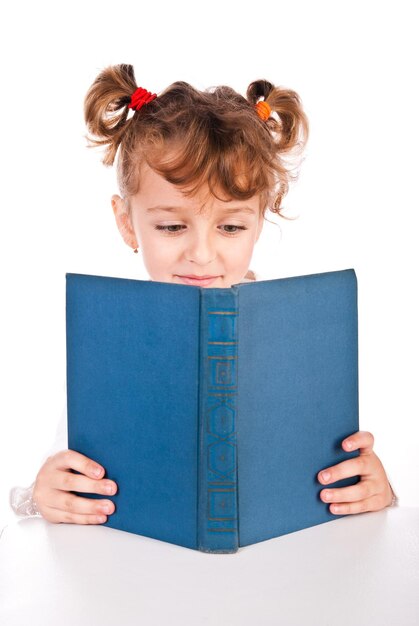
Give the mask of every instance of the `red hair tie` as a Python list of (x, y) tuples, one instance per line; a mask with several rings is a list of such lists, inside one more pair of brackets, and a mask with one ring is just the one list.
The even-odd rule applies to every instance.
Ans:
[(263, 100), (260, 100), (255, 106), (258, 116), (264, 121), (266, 121), (270, 116), (271, 112), (271, 108), (267, 102)]
[(141, 87), (138, 87), (131, 97), (131, 101), (128, 107), (136, 110), (140, 110), (143, 105), (147, 104), (157, 97), (157, 94), (148, 91)]

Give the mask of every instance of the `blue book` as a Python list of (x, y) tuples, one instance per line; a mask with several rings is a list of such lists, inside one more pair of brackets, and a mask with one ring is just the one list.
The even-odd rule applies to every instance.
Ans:
[[(331, 513), (318, 494), (324, 487), (317, 480), (318, 471), (360, 454), (344, 452), (341, 440), (359, 430), (358, 384), (357, 280), (353, 269), (237, 284), (229, 288), (206, 288), (170, 283), (68, 273), (66, 279), (68, 446), (104, 465), (107, 477), (117, 482), (118, 493), (112, 497), (116, 510), (103, 525), (205, 552), (223, 553), (342, 517)], [(359, 475), (333, 483), (332, 488), (357, 484)], [(105, 496), (81, 493), (83, 497), (101, 498)]]

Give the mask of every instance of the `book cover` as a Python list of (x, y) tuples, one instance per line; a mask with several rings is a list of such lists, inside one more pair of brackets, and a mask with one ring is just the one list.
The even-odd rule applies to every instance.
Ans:
[[(358, 450), (348, 454), (341, 447), (341, 440), (359, 429), (358, 398), (357, 280), (353, 269), (237, 284), (229, 288), (206, 288), (170, 283), (67, 273), (66, 282), (68, 446), (105, 466), (106, 476), (118, 483), (118, 494), (108, 497), (115, 502), (115, 511), (103, 525), (207, 552), (230, 553), (238, 548), (336, 519), (319, 495), (323, 487), (317, 480), (318, 471), (360, 454)], [(357, 483), (358, 476), (333, 483), (336, 488)], [(96, 494), (82, 494), (86, 497), (104, 498)]]

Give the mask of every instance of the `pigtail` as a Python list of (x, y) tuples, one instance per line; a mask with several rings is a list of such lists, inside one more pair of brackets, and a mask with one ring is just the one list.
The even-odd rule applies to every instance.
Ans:
[(247, 90), (247, 98), (250, 103), (255, 104), (262, 98), (267, 102), (272, 110), (278, 115), (279, 122), (274, 117), (270, 117), (266, 122), (268, 128), (279, 135), (277, 144), (279, 152), (287, 152), (293, 149), (298, 148), (303, 149), (308, 139), (309, 127), (308, 120), (303, 110), (300, 98), (296, 92), (292, 90), (280, 87), (276, 87), (271, 83), (265, 80), (258, 80), (250, 84)]
[(299, 95), (295, 91), (281, 87), (277, 87), (264, 79), (252, 82), (249, 86), (246, 93), (247, 99), (253, 106), (261, 99), (266, 101), (272, 112), (269, 118), (265, 121), (260, 121), (270, 133), (273, 146), (273, 150), (276, 154), (273, 160), (274, 166), (274, 176), (278, 184), (274, 197), (270, 199), (270, 210), (287, 219), (281, 212), (281, 203), (289, 188), (289, 181), (297, 179), (298, 173), (297, 168), (292, 160), (302, 152), (307, 142), (309, 133), (309, 125), (307, 117), (303, 109)]
[(131, 101), (131, 96), (137, 87), (132, 65), (120, 64), (105, 68), (97, 77), (87, 92), (84, 102), (84, 117), (90, 136), (86, 135), (88, 147), (107, 146), (103, 160), (104, 164), (109, 166), (113, 164), (119, 145), (125, 132), (132, 119), (127, 120), (129, 111), (128, 106)]

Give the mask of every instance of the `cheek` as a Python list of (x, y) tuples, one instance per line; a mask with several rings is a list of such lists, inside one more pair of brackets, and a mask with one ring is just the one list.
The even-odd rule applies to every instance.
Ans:
[(148, 268), (157, 271), (166, 270), (171, 261), (177, 258), (179, 246), (174, 246), (172, 242), (165, 242), (161, 236), (154, 236), (144, 241), (143, 250), (143, 254), (145, 263)]
[(253, 231), (249, 232), (247, 235), (241, 239), (240, 244), (242, 245), (237, 246), (237, 250), (239, 254), (244, 257), (248, 257), (252, 255), (255, 243), (255, 235)]

